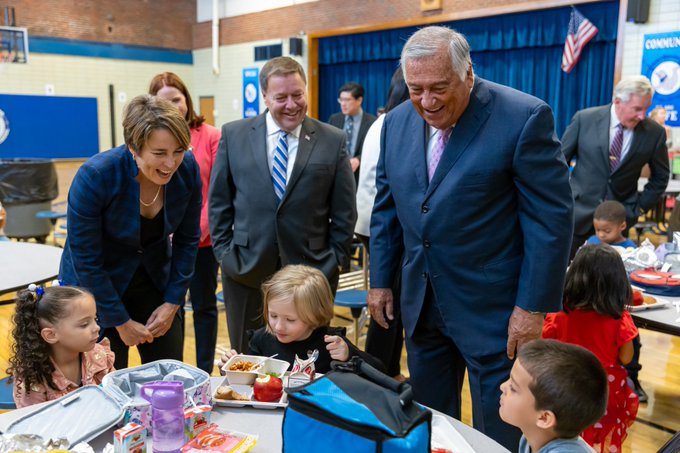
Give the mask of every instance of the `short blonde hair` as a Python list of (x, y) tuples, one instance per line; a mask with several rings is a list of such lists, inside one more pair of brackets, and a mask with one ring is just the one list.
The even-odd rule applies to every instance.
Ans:
[(166, 129), (175, 137), (181, 148), (186, 150), (190, 148), (191, 134), (187, 121), (178, 110), (169, 101), (148, 94), (135, 97), (126, 105), (123, 114), (123, 124), (125, 144), (139, 154), (153, 132), (158, 129)]
[(292, 296), (293, 301), (300, 320), (312, 329), (329, 325), (334, 315), (333, 304), (333, 295), (328, 281), (324, 274), (317, 269), (303, 265), (288, 265), (280, 270), (262, 285), (263, 298), (264, 302), (263, 313), (266, 330), (270, 332), (268, 313), (268, 306), (271, 301)]

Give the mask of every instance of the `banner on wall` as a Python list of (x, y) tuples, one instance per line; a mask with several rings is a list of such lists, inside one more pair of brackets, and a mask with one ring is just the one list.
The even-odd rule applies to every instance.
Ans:
[(663, 106), (667, 111), (666, 125), (680, 127), (680, 31), (670, 32), (644, 35), (642, 63), (642, 74), (649, 78), (655, 90), (650, 110), (658, 106)]
[(259, 93), (258, 86), (259, 68), (243, 68), (243, 117), (246, 118), (253, 117), (259, 115)]

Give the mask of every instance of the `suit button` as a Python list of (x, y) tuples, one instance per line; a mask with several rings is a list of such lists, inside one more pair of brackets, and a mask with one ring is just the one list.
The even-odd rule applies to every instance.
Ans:
[(421, 276), (423, 279), (427, 279), (427, 273), (425, 272), (424, 271), (421, 275)]
[(137, 254), (143, 254), (143, 250), (142, 249), (138, 249), (137, 252)]
[(426, 248), (430, 248), (431, 244), (429, 240), (425, 240), (424, 243), (424, 247)]
[(421, 208), (421, 212), (424, 213), (430, 212), (429, 211), (429, 206), (427, 205), (423, 205)]

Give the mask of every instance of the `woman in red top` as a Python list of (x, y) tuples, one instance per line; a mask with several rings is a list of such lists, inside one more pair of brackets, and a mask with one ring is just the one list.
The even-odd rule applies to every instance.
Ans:
[(609, 394), (607, 410), (603, 418), (582, 433), (582, 437), (599, 452), (606, 453), (620, 452), (622, 444), (627, 435), (627, 429), (635, 420), (639, 403), (637, 395), (627, 386), (627, 372), (623, 366), (631, 361), (633, 353), (632, 340), (639, 334), (625, 305), (632, 304), (632, 291), (620, 255), (608, 245), (584, 246), (577, 254), (567, 273), (564, 295), (564, 312), (547, 315), (542, 336), (585, 347), (595, 354), (607, 372), (609, 383)]
[(205, 119), (194, 111), (191, 97), (183, 81), (175, 74), (170, 71), (156, 75), (151, 82), (148, 93), (170, 101), (184, 116), (191, 130), (191, 148), (200, 169), (202, 185), (202, 203), (200, 223), (201, 235), (194, 273), (189, 289), (193, 312), (196, 346), (197, 366), (210, 374), (213, 370), (217, 331), (217, 315), (216, 296), (218, 264), (214, 256), (209, 232), (207, 206), (210, 175), (221, 135), (218, 129), (205, 123)]

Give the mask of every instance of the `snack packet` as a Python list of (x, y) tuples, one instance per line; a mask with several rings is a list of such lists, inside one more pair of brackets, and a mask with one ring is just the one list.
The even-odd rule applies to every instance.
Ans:
[(142, 453), (146, 451), (147, 430), (141, 425), (132, 422), (127, 424), (123, 427), (114, 431), (113, 439), (114, 453), (133, 453), (138, 452)]
[(319, 351), (316, 349), (312, 351), (308, 351), (308, 358), (303, 360), (296, 355), (293, 367), (287, 381), (287, 387), (297, 387), (309, 383), (314, 379), (315, 373), (315, 367), (314, 363), (317, 359), (319, 355)]
[(201, 406), (192, 407), (184, 411), (185, 423), (185, 436), (187, 440), (192, 440), (201, 432), (207, 428), (210, 424), (210, 422), (212, 407), (208, 405), (199, 405)]
[(66, 438), (49, 439), (45, 440), (40, 435), (26, 434), (2, 434), (0, 437), (0, 451), (5, 452), (21, 452), (38, 451), (42, 452), (47, 451), (59, 452), (68, 451), (69, 442)]
[(252, 449), (256, 444), (258, 436), (220, 429), (217, 425), (212, 424), (179, 450), (183, 453), (202, 453), (206, 451), (224, 453), (245, 453)]

